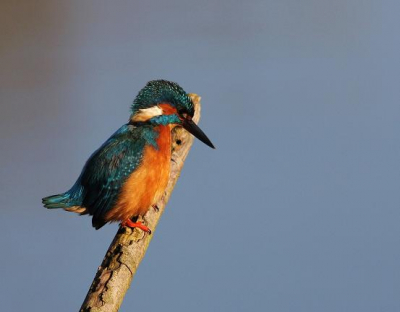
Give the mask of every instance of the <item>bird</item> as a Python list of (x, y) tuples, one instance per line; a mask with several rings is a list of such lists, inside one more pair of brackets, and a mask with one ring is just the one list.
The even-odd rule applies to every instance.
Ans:
[(211, 148), (215, 148), (213, 144), (203, 131), (193, 121), (194, 105), (190, 97), (177, 83), (165, 80), (154, 80), (147, 83), (138, 93), (131, 106), (131, 113), (128, 123), (124, 124), (88, 158), (77, 180), (69, 190), (61, 194), (45, 197), (41, 200), (45, 208), (52, 209), (60, 208), (83, 215), (92, 215), (92, 226), (97, 230), (111, 222), (120, 222), (122, 227), (138, 228), (150, 234), (151, 230), (144, 224), (138, 221), (139, 216), (144, 216), (151, 207), (156, 207), (156, 203), (161, 199), (166, 188), (170, 173), (172, 129), (177, 126), (181, 126), (186, 130)]

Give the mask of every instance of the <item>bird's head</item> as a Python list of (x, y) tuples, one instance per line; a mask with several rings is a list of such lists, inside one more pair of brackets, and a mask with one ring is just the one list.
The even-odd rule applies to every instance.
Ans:
[(140, 90), (131, 107), (132, 115), (131, 113), (130, 122), (135, 125), (147, 124), (154, 125), (181, 125), (197, 138), (210, 147), (215, 148), (204, 132), (191, 120), (194, 114), (194, 106), (192, 100), (184, 90), (176, 83), (164, 80), (155, 80), (147, 83), (145, 87)]

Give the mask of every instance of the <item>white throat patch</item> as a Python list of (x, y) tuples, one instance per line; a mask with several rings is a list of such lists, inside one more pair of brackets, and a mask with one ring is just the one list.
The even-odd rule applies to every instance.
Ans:
[(136, 114), (132, 116), (131, 121), (136, 122), (144, 122), (154, 117), (159, 116), (163, 114), (163, 110), (158, 106), (156, 105), (154, 106), (149, 108), (143, 109), (139, 109), (136, 113)]

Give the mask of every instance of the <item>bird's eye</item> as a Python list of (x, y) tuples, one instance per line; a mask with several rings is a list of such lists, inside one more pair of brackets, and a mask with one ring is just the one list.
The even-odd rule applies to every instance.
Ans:
[(178, 110), (179, 117), (182, 119), (189, 120), (193, 119), (192, 118), (192, 117), (188, 112), (186, 109), (182, 109)]
[(187, 119), (189, 115), (187, 114), (186, 110), (182, 109), (178, 111), (179, 116), (184, 119)]

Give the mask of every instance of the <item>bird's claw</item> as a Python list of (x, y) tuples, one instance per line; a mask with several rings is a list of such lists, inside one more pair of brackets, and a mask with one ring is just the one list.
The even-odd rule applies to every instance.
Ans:
[(145, 232), (149, 234), (153, 233), (152, 232), (148, 227), (141, 222), (133, 222), (132, 220), (128, 219), (121, 223), (121, 226), (125, 227), (134, 228), (138, 228)]

